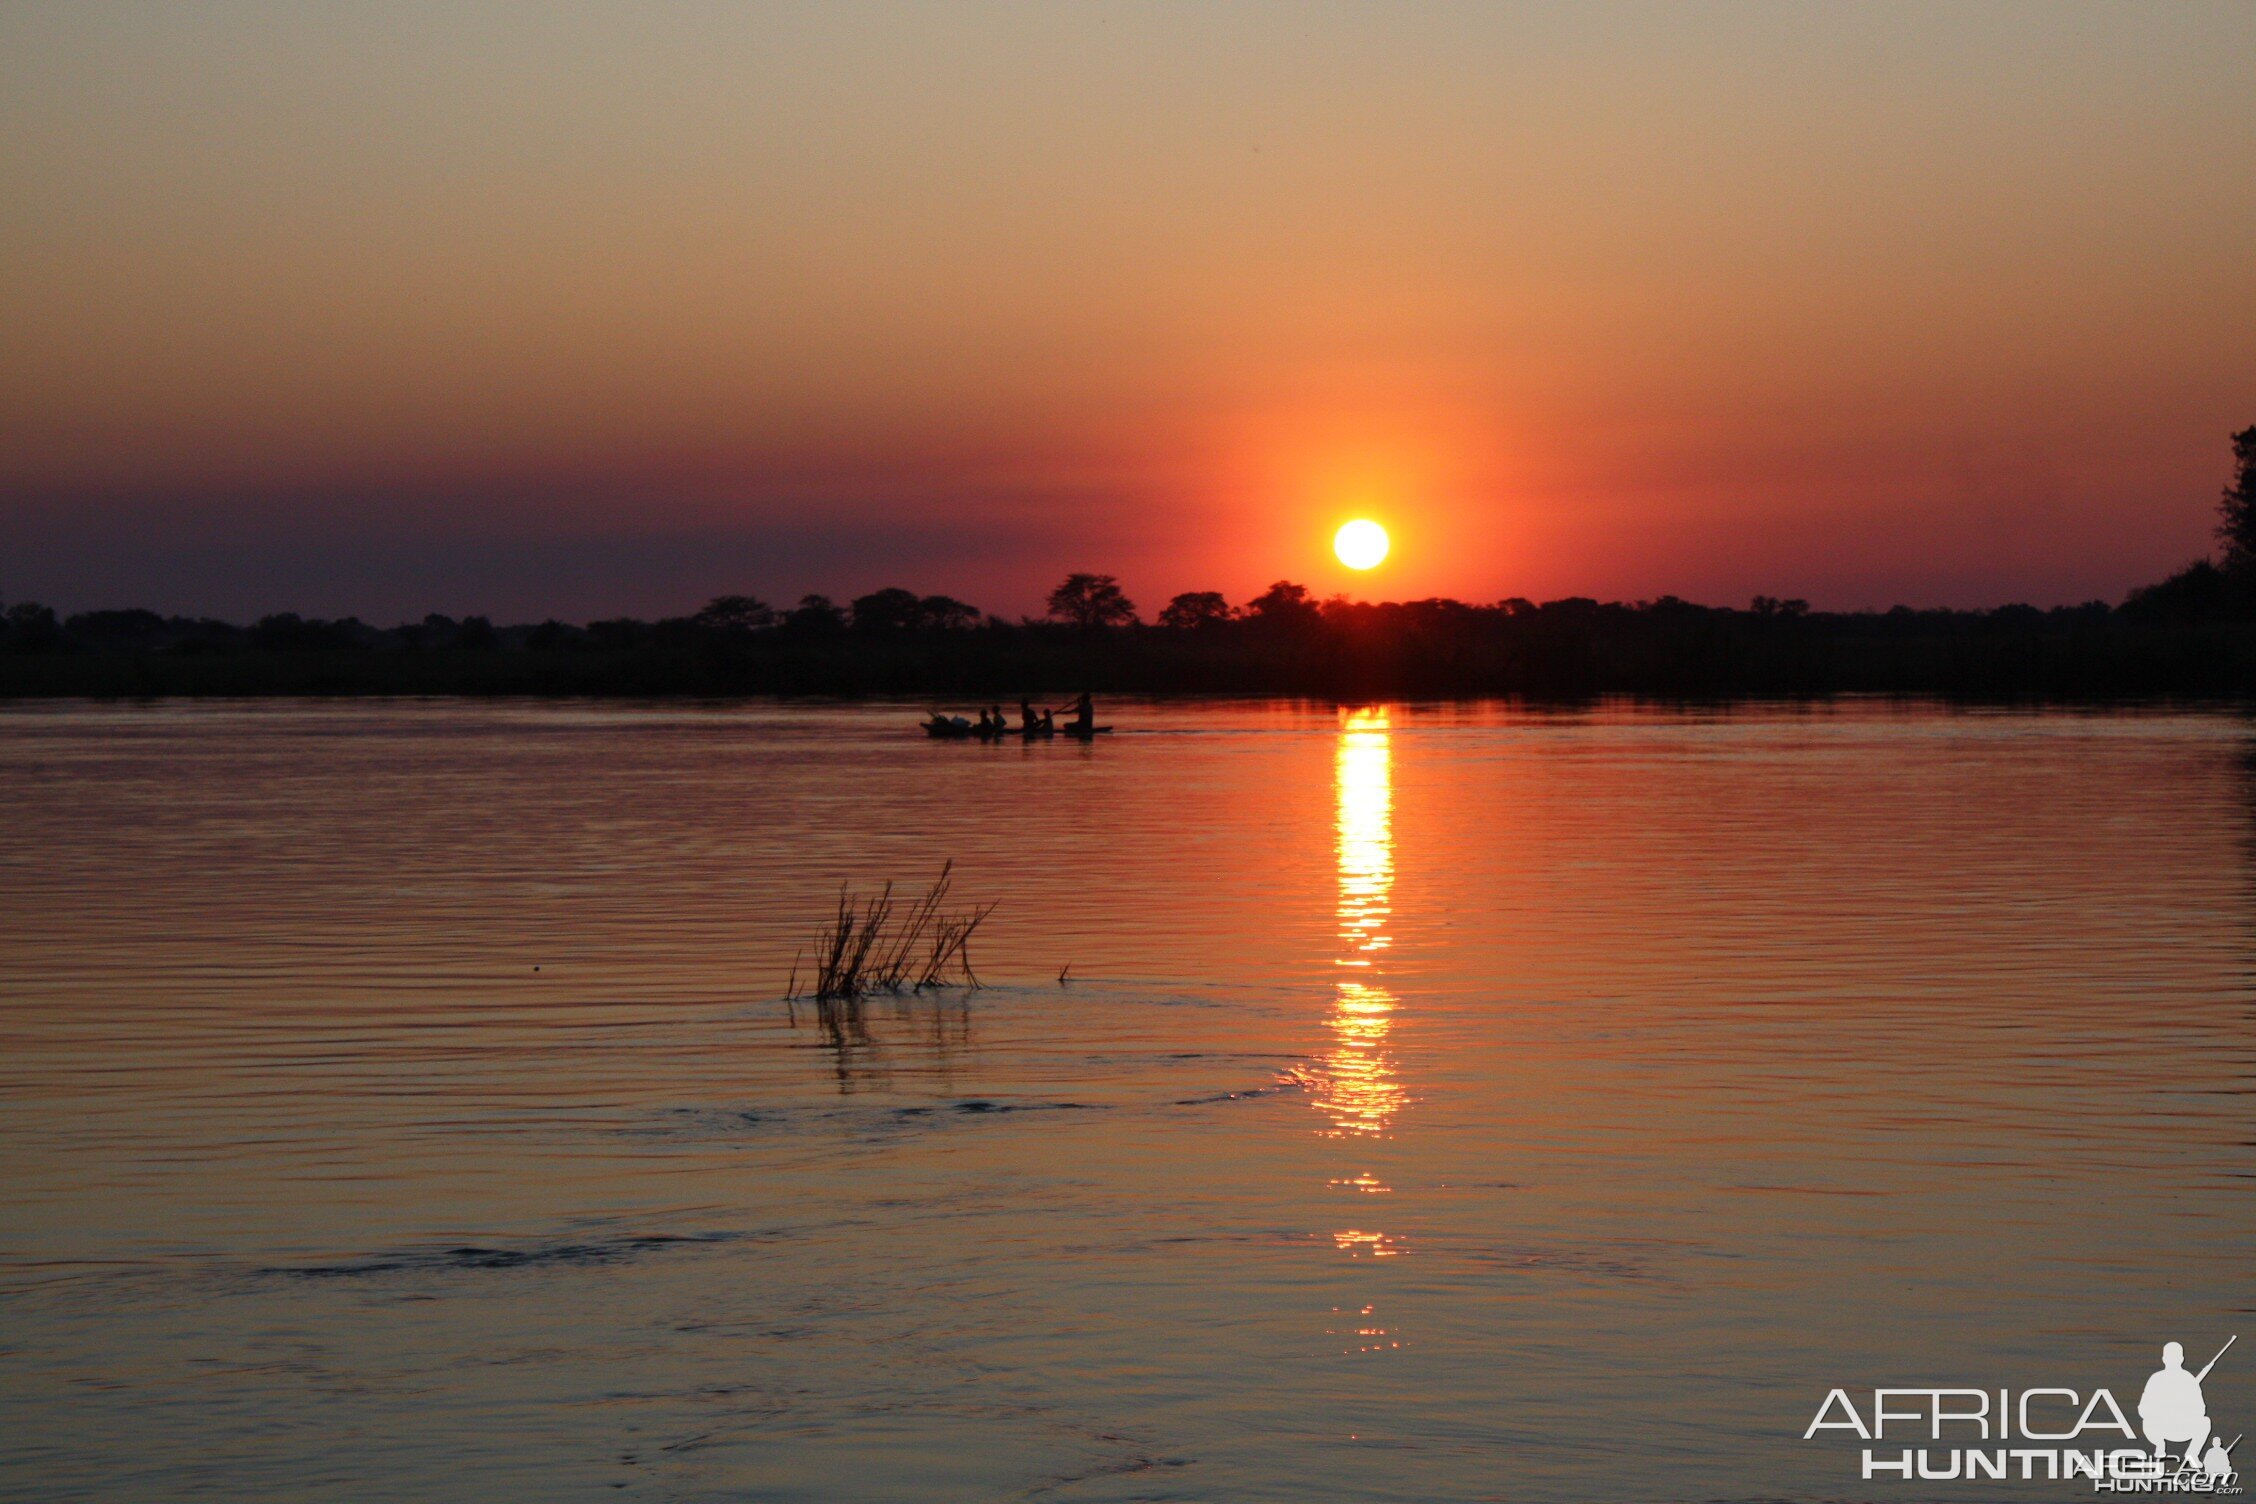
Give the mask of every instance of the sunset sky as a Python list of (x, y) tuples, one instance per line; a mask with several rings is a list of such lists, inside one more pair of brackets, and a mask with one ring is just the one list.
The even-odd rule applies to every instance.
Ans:
[[(2233, 430), (2256, 421), (2256, 4), (1214, 5), (10, 4), (0, 9), (0, 599), (220, 614), (674, 614), (726, 589), (781, 599), (898, 584), (1017, 614), (1069, 568), (1114, 571), (1148, 616), (1174, 592), (1213, 587), (1241, 600), (1280, 576), (1376, 598), (1799, 595), (1831, 607), (2114, 599), (2204, 550)], [(1359, 513), (1387, 523), (1396, 552), (1368, 577), (1330, 561), (1332, 530)]]

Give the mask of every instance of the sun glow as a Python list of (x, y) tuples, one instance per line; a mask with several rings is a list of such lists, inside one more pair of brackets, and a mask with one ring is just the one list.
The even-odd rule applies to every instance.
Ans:
[(1369, 519), (1358, 519), (1343, 525), (1335, 535), (1333, 544), (1335, 553), (1341, 563), (1352, 569), (1368, 570), (1382, 562), (1389, 553), (1390, 541), (1384, 528)]

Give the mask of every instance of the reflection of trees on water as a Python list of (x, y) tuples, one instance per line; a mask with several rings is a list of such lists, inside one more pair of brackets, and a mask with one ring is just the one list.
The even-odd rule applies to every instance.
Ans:
[(952, 1085), (965, 1059), (974, 1052), (969, 996), (939, 992), (895, 997), (824, 1000), (786, 1000), (790, 1027), (816, 1036), (807, 1046), (825, 1051), (841, 1094), (888, 1088), (899, 1078), (928, 1080), (944, 1089)]

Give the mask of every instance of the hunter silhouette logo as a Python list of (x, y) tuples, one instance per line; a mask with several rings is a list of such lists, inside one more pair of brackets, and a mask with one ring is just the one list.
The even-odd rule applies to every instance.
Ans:
[(2138, 1406), (2143, 1434), (2154, 1446), (2157, 1459), (2166, 1455), (2170, 1443), (2185, 1443), (2184, 1467), (2201, 1466), (2202, 1442), (2211, 1439), (2212, 1430), (2201, 1385), (2212, 1368), (2237, 1339), (2237, 1333), (2197, 1375), (2185, 1372), (2182, 1345), (2172, 1340), (2163, 1347), (2163, 1367), (2148, 1378)]
[(2241, 1494), (2232, 1454), (2242, 1437), (2223, 1442), (2213, 1425), (2203, 1384), (2238, 1339), (2234, 1333), (2199, 1371), (2188, 1371), (2182, 1344), (2170, 1340), (2161, 1348), (2161, 1366), (2146, 1379), (2136, 1407), (2136, 1427), (2105, 1387), (2085, 1395), (2069, 1387), (2038, 1387), (2021, 1390), (1949, 1387), (1874, 1389), (1868, 1419), (1843, 1388), (1830, 1390), (1804, 1434), (1804, 1441), (1832, 1431), (1849, 1431), (1868, 1444), (1911, 1438), (1945, 1445), (1892, 1448), (1867, 1444), (1860, 1453), (1863, 1479), (2052, 1481), (2090, 1479), (2096, 1492)]

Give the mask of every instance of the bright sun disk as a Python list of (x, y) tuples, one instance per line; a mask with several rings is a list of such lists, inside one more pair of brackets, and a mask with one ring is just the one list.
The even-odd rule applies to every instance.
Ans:
[(1365, 519), (1358, 519), (1347, 523), (1339, 529), (1334, 538), (1334, 551), (1341, 563), (1352, 569), (1365, 570), (1375, 567), (1387, 557), (1390, 545), (1387, 533), (1378, 523)]

